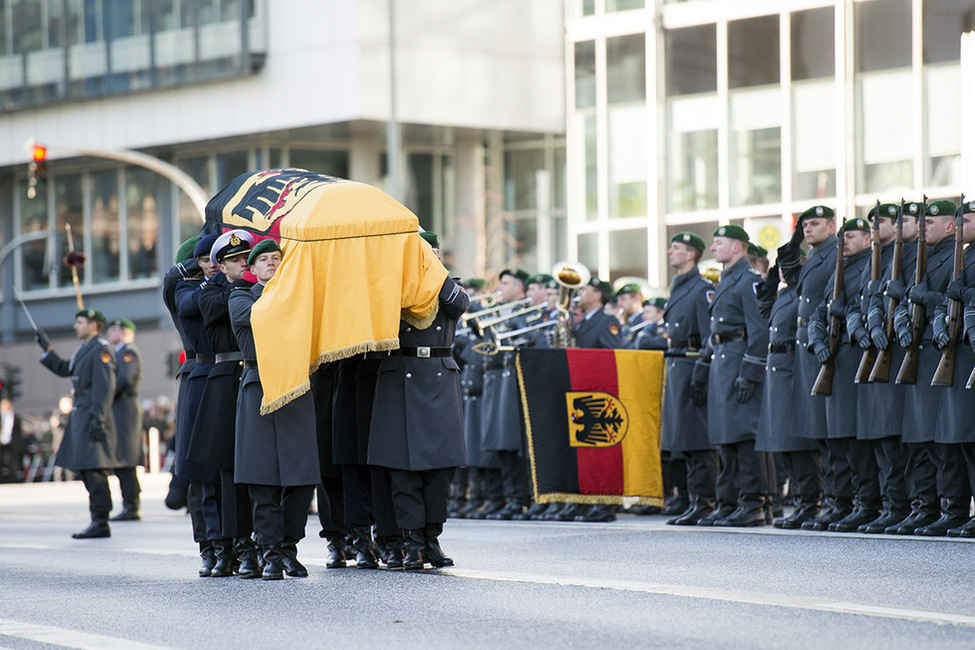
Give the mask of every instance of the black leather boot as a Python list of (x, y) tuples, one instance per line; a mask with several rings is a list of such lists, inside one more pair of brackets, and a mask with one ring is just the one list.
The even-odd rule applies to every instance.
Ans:
[(523, 514), (523, 508), (522, 504), (514, 500), (508, 500), (502, 508), (495, 512), (485, 515), (484, 519), (491, 520), (510, 520)]
[(608, 504), (594, 504), (581, 515), (575, 516), (575, 521), (586, 522), (610, 522), (616, 520), (616, 506)]
[(861, 525), (872, 522), (880, 516), (881, 512), (881, 504), (879, 499), (871, 498), (869, 499), (857, 500), (857, 504), (853, 511), (843, 518), (830, 524), (828, 528), (829, 532), (856, 532)]
[(111, 537), (110, 528), (107, 519), (93, 519), (90, 524), (85, 530), (72, 534), (72, 539), (81, 539), (104, 538)]
[(564, 507), (553, 515), (557, 521), (575, 521), (577, 517), (585, 514), (587, 510), (586, 507), (581, 504), (573, 503), (566, 503)]
[(677, 516), (686, 511), (690, 503), (688, 495), (685, 493), (680, 493), (665, 500), (665, 505), (660, 514), (667, 516)]
[(715, 503), (714, 499), (696, 496), (693, 500), (691, 507), (680, 516), (669, 520), (665, 523), (672, 525), (685, 526), (698, 525), (703, 518), (713, 515), (715, 511)]
[(566, 504), (562, 502), (553, 501), (548, 503), (542, 511), (537, 515), (532, 518), (536, 520), (544, 520), (551, 521), (556, 520), (555, 516), (560, 510), (564, 508)]
[(110, 518), (110, 521), (137, 521), (142, 519), (138, 505), (126, 504), (120, 513)]
[(404, 559), (403, 541), (402, 537), (390, 537), (376, 538), (377, 547), (379, 547), (381, 559), (388, 569), (403, 569)]
[(548, 506), (548, 504), (544, 504), (533, 502), (521, 516), (515, 516), (514, 519), (519, 520), (531, 520), (538, 519), (538, 517), (544, 513)]
[(199, 577), (210, 577), (213, 569), (216, 563), (216, 558), (213, 547), (211, 542), (207, 541), (199, 542), (200, 554), (202, 562), (199, 572)]
[(240, 561), (238, 572), (239, 578), (250, 579), (261, 577), (262, 571), (258, 559), (259, 550), (255, 543), (248, 537), (241, 537), (235, 539), (235, 550)]
[[(698, 498), (697, 496), (692, 496), (687, 507), (684, 511), (677, 515), (667, 520), (666, 523), (669, 525), (675, 525), (678, 520), (684, 517), (693, 511), (697, 508)], [(662, 509), (660, 512), (662, 513)]]
[(344, 551), (346, 544), (345, 538), (340, 536), (326, 536), (327, 542), (328, 556), (326, 567), (330, 569), (337, 568), (346, 568), (347, 557)]
[(883, 514), (872, 522), (861, 526), (858, 530), (863, 533), (870, 534), (880, 534), (885, 532), (891, 526), (901, 522), (909, 515), (909, 506), (905, 503), (891, 503), (887, 508)]
[(918, 496), (916, 515), (913, 515), (900, 524), (896, 530), (896, 534), (903, 535), (914, 535), (916, 530), (929, 525), (935, 522), (940, 518), (941, 510), (940, 499), (932, 497), (926, 495)]
[(286, 539), (280, 548), (281, 554), (281, 562), (287, 575), (293, 577), (307, 577), (308, 573), (307, 569), (297, 558), (297, 541)]
[(423, 552), (424, 558), (428, 562), (435, 568), (440, 568), (454, 565), (453, 559), (445, 555), (440, 546), (438, 538), (442, 531), (442, 525), (434, 524), (428, 524), (424, 530), (425, 542)]
[(362, 569), (373, 569), (378, 568), (377, 550), (372, 538), (371, 527), (366, 526), (362, 527), (356, 527), (352, 529), (352, 544), (355, 550), (356, 567)]
[(479, 510), (470, 514), (467, 518), (478, 519), (486, 519), (490, 515), (500, 511), (504, 508), (505, 502), (499, 499), (500, 500), (487, 500)]
[(760, 495), (743, 495), (739, 500), (738, 506), (734, 512), (724, 518), (717, 519), (713, 525), (719, 527), (753, 527), (766, 525), (765, 497)]
[(916, 498), (911, 501), (909, 513), (899, 521), (892, 524), (885, 529), (884, 534), (898, 534), (898, 530), (901, 526), (905, 526), (913, 522), (920, 514), (920, 500)]
[(697, 525), (702, 526), (714, 526), (717, 520), (724, 519), (731, 515), (736, 511), (736, 504), (728, 503), (721, 503), (714, 512), (708, 515), (704, 516), (698, 521)]
[(264, 561), (261, 577), (264, 580), (280, 580), (284, 578), (283, 552), (281, 545), (268, 545), (260, 548)]
[(802, 528), (805, 522), (812, 521), (821, 515), (822, 511), (819, 498), (811, 497), (807, 500), (800, 499), (794, 510), (788, 517), (777, 519), (773, 521), (773, 527), (789, 530), (794, 530)]
[(482, 508), (484, 501), (478, 498), (471, 498), (461, 507), (457, 510), (453, 516), (456, 518), (472, 518), (472, 515)]
[(405, 553), (404, 564), (404, 569), (409, 571), (420, 570), (424, 569), (424, 557), (423, 553), (425, 545), (425, 537), (423, 529), (417, 529), (413, 530), (403, 530), (404, 548)]
[[(831, 525), (843, 519), (852, 513), (854, 509), (853, 498), (835, 498), (831, 509), (824, 511), (821, 516), (809, 522), (811, 530), (824, 531), (828, 530)], [(807, 529), (805, 523), (801, 529)]]
[(949, 529), (963, 526), (969, 519), (969, 511), (970, 497), (943, 497), (942, 502), (942, 513), (940, 518), (934, 522), (915, 530), (916, 535), (936, 537), (941, 536), (946, 536)]
[(960, 526), (948, 530), (946, 534), (950, 537), (971, 538), (975, 537), (975, 517)]
[(211, 571), (210, 577), (228, 577), (233, 574), (236, 557), (234, 551), (233, 540), (229, 538), (222, 538), (211, 542), (216, 560), (216, 562)]

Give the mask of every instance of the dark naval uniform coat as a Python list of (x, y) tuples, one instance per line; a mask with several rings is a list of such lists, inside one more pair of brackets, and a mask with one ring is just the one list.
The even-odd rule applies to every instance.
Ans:
[(112, 408), (116, 429), (118, 434), (117, 457), (120, 467), (135, 467), (144, 463), (143, 444), (142, 414), (138, 399), (138, 390), (141, 379), (141, 355), (134, 344), (124, 344), (115, 349), (115, 355), (117, 368), (114, 398)]
[[(695, 358), (667, 357), (667, 369), (661, 428), (661, 449), (669, 451), (702, 450), (713, 448), (709, 438), (706, 406), (696, 407), (693, 402), (691, 384), (695, 363)], [(702, 350), (710, 334), (709, 306), (714, 294), (714, 286), (695, 268), (674, 278), (664, 313), (667, 338), (673, 354)]]
[(614, 317), (607, 314), (600, 308), (586, 317), (575, 326), (574, 333), (577, 348), (614, 349), (623, 348), (623, 342), (620, 333), (619, 321)]
[[(77, 350), (70, 361), (62, 359), (53, 349), (42, 356), (41, 363), (59, 376), (72, 378), (73, 406), (66, 425), (63, 439), (55, 459), (57, 465), (75, 472), (97, 469), (112, 469), (120, 467), (116, 455), (117, 435), (112, 414), (112, 406), (116, 380), (114, 355), (108, 342), (100, 336), (94, 336)], [(100, 439), (94, 441), (93, 434)]]
[(482, 416), (484, 373), (483, 369), (484, 357), (473, 350), (473, 346), (481, 340), (472, 330), (459, 335), (455, 340), (453, 352), (455, 359), (459, 359), (462, 368), (460, 377), (463, 405), (464, 431), (467, 454), (467, 465), (471, 467), (497, 467), (497, 458), (483, 450), (482, 428), (481, 424)]
[(184, 279), (177, 284), (175, 292), (176, 309), (188, 348), (195, 352), (196, 357), (183, 379), (186, 385), (184, 403), (180, 406), (181, 412), (177, 424), (176, 475), (181, 478), (208, 483), (216, 483), (220, 479), (217, 468), (191, 460), (187, 458), (191, 436), (199, 409), (203, 392), (209, 372), (213, 365), (213, 348), (206, 333), (203, 319), (198, 300), (203, 281), (199, 279)]
[[(482, 446), (484, 451), (522, 451), (522, 424), (519, 408), (519, 393), (515, 363), (516, 352), (506, 351), (490, 356), (484, 356), (482, 361), (483, 379), (483, 399), (481, 407), (481, 424)], [(527, 325), (523, 315), (504, 322), (508, 330), (519, 329)]]
[[(975, 365), (975, 351), (966, 336), (975, 333), (975, 301), (975, 246), (969, 245), (965, 250), (962, 278), (967, 289), (963, 318), (955, 352), (956, 356), (952, 386), (934, 389), (943, 392), (941, 415), (941, 422), (936, 432), (935, 442), (946, 444), (975, 443), (975, 391), (964, 388)], [(946, 300), (936, 311), (947, 315), (950, 302)]]
[[(827, 433), (820, 438), (855, 438), (857, 433), (857, 406), (858, 388), (854, 381), (862, 350), (858, 345), (851, 341), (844, 322), (843, 330), (839, 345), (834, 358), (834, 370), (832, 392), (826, 399)], [(859, 281), (865, 267), (870, 261), (870, 252), (869, 248), (845, 259), (843, 278), (843, 301), (848, 309), (859, 309)], [(828, 334), (831, 318), (828, 313), (827, 301), (832, 297), (836, 278), (831, 277), (824, 290), (824, 300), (819, 306), (813, 318), (817, 320), (826, 337), (822, 342), (828, 345)]]
[[(217, 362), (210, 369), (201, 399), (201, 406), (191, 434), (188, 452), (188, 458), (232, 472), (234, 467), (235, 418), (228, 417), (228, 413), (235, 413), (241, 370), (240, 358)], [(214, 353), (219, 355), (234, 353), (240, 357), (238, 345), (231, 325), (228, 304), (229, 295), (235, 286), (250, 287), (250, 283), (243, 280), (231, 284), (223, 273), (216, 273), (202, 287), (198, 300), (207, 335), (213, 346)]]
[[(710, 307), (710, 322), (712, 353), (708, 378), (708, 420), (710, 442), (715, 445), (733, 444), (755, 439), (761, 405), (768, 339), (768, 325), (759, 312), (755, 289), (762, 280), (761, 275), (750, 267), (747, 257), (743, 257), (730, 267), (723, 270)], [(737, 401), (735, 382), (739, 376), (758, 384), (750, 399), (743, 404)], [(730, 340), (720, 343), (726, 337)]]
[(769, 350), (766, 362), (766, 373), (761, 413), (756, 438), (756, 451), (781, 452), (808, 451), (817, 449), (817, 444), (814, 440), (793, 435), (798, 410), (792, 398), (796, 352), (796, 336), (799, 299), (794, 286), (787, 286), (779, 291), (772, 305), (769, 320)]
[(827, 436), (826, 411), (826, 401), (824, 396), (810, 396), (821, 366), (815, 356), (808, 352), (808, 324), (824, 298), (826, 284), (835, 271), (838, 239), (834, 234), (827, 239), (811, 249), (805, 262), (800, 269), (797, 287), (799, 302), (797, 315), (796, 350), (793, 389), (791, 402), (796, 411), (793, 421), (795, 425), (794, 433), (798, 436), (821, 439)]
[[(941, 434), (937, 433), (938, 426), (942, 424), (941, 413), (946, 392), (943, 388), (931, 387), (930, 382), (940, 362), (941, 353), (932, 345), (934, 308), (925, 308), (926, 322), (922, 336), (918, 358), (917, 382), (907, 388), (907, 398), (911, 403), (914, 419), (913, 426), (905, 424), (902, 441), (906, 443), (920, 443), (943, 439)], [(949, 236), (933, 246), (928, 246), (925, 279), (928, 289), (943, 294), (951, 277), (954, 242), (954, 236)], [(906, 298), (896, 309), (912, 313), (911, 305)]]
[(236, 483), (279, 486), (317, 485), (321, 480), (316, 432), (315, 409), (312, 393), (308, 392), (268, 415), (259, 415), (263, 392), (258, 368), (251, 366), (251, 361), (256, 361), (256, 348), (250, 323), (251, 309), (264, 290), (264, 285), (258, 284), (248, 288), (238, 288), (231, 292), (229, 299), (229, 310), (232, 327), (246, 364), (241, 377), (236, 414), (236, 433), (234, 479)]
[[(401, 321), (399, 336), (402, 354), (394, 354), (382, 361), (377, 382), (369, 442), (368, 463), (397, 470), (420, 471), (461, 466), (466, 463), (458, 365), (449, 352), (455, 334), (456, 322), (467, 309), (469, 297), (453, 279), (448, 277), (440, 293), (439, 311), (432, 324), (424, 330)], [(429, 358), (414, 356), (425, 346), (435, 350)], [(443, 350), (447, 356), (437, 356)]]
[[(185, 360), (178, 370), (176, 377), (178, 385), (175, 416), (174, 441), (178, 446), (180, 434), (180, 423), (182, 414), (185, 409), (188, 381), (188, 377), (196, 364), (196, 352), (193, 348), (193, 345), (184, 332), (176, 303), (176, 288), (182, 277), (182, 273), (179, 267), (175, 265), (164, 276), (162, 289), (163, 301), (170, 314), (173, 323), (180, 337), (182, 346), (185, 353)], [(178, 475), (174, 465), (173, 472)]]

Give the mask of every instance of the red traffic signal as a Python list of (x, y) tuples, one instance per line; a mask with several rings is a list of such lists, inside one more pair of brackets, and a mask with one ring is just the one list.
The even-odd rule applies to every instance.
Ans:
[(36, 162), (42, 162), (46, 160), (48, 153), (47, 147), (36, 143), (33, 147), (32, 156), (32, 160)]

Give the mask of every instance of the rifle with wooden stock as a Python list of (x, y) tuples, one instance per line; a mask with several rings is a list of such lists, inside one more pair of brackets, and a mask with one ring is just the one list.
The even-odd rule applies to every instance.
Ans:
[[(905, 350), (905, 356), (895, 380), (895, 384), (915, 384), (917, 379), (920, 340), (923, 333), (926, 317), (925, 306), (911, 303), (911, 325), (912, 339), (911, 343)], [(926, 223), (927, 199), (926, 194), (922, 200), (922, 205), (918, 220), (918, 232), (915, 277), (915, 286), (920, 284), (924, 280), (926, 272)]]
[[(871, 285), (875, 285), (879, 281), (882, 267), (880, 234), (879, 224), (881, 203), (878, 198), (874, 211), (874, 217), (871, 224)], [(872, 344), (864, 350), (854, 378), (856, 384), (868, 382), (878, 354), (877, 348)], [(866, 299), (869, 306), (869, 295)], [(864, 328), (868, 323), (864, 322)]]
[[(845, 319), (841, 317), (830, 315), (828, 351), (830, 356), (822, 365), (811, 391), (811, 395), (820, 395), (827, 396), (831, 395), (835, 368), (835, 359), (836, 353), (840, 346)], [(841, 231), (838, 236), (834, 284), (832, 296), (832, 300), (836, 301), (842, 297), (844, 289), (844, 277), (845, 261), (843, 255), (843, 246), (844, 238)]]
[[(891, 346), (895, 344), (894, 317), (894, 311), (899, 303), (898, 299), (889, 296), (885, 318), (885, 332), (888, 343), (887, 347), (877, 351), (877, 357), (869, 378), (870, 382), (883, 383), (889, 383), (891, 359)], [(899, 279), (902, 273), (903, 259), (903, 215), (904, 201), (902, 197), (896, 216), (894, 246), (892, 256), (890, 280)]]
[[(954, 372), (956, 357), (956, 348), (961, 332), (961, 322), (964, 310), (964, 304), (963, 300), (949, 299), (949, 304), (946, 324), (948, 331), (949, 341), (942, 351), (942, 355), (937, 368), (931, 381), (931, 387), (948, 387), (953, 385)], [(962, 277), (964, 265), (964, 239), (962, 235), (964, 224), (962, 205), (964, 204), (964, 194), (962, 194), (954, 216), (955, 222), (955, 236), (952, 281), (957, 280)]]

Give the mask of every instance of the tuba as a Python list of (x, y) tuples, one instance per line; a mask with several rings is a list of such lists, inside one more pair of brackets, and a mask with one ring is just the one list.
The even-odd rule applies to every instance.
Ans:
[(570, 347), (574, 344), (571, 333), (569, 306), (575, 292), (591, 280), (591, 273), (582, 263), (568, 261), (557, 262), (552, 268), (551, 274), (560, 286), (559, 302), (557, 307), (558, 313), (558, 324), (550, 333), (550, 342), (552, 347), (562, 349)]

